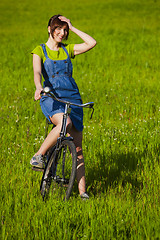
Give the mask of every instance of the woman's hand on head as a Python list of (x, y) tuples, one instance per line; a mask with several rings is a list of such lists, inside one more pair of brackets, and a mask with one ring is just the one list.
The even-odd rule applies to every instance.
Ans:
[(72, 29), (72, 25), (70, 21), (70, 20), (63, 16), (59, 16), (58, 18), (62, 21), (67, 22), (68, 25), (70, 30)]
[(34, 98), (36, 101), (41, 99), (41, 90), (42, 92), (43, 88), (38, 88), (40, 89), (36, 89), (35, 93)]

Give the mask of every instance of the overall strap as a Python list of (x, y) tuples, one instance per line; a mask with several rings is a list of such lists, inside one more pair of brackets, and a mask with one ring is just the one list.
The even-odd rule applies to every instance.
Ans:
[(40, 44), (41, 48), (42, 47), (44, 54), (47, 60), (48, 57), (46, 49), (45, 44)]
[(66, 53), (68, 57), (68, 59), (69, 57), (70, 59), (69, 54), (67, 50), (62, 43), (61, 46)]

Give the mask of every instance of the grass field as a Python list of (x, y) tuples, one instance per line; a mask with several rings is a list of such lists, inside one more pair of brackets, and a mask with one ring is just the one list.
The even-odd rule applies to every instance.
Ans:
[[(160, 239), (160, 167), (159, 163), (160, 147), (160, 55), (160, 2), (156, 0), (74, 0), (53, 1), (31, 0), (22, 1), (14, 0), (6, 1), (2, 0), (0, 4), (0, 24), (1, 81), (0, 90), (1, 112), (1, 141), (0, 174), (1, 178), (0, 187), (0, 239), (6, 240), (29, 239), (41, 240), (46, 239), (99, 239), (156, 239)], [(73, 194), (68, 202), (61, 202), (52, 199), (52, 192), (47, 201), (43, 202), (39, 190), (42, 174), (31, 170), (29, 162), (32, 156), (42, 143), (44, 136), (45, 121), (38, 102), (34, 102), (34, 88), (31, 51), (39, 44), (47, 41), (47, 27), (48, 19), (53, 15), (59, 13), (69, 18), (74, 26), (88, 33), (97, 40), (97, 46), (91, 51), (83, 55), (78, 56), (73, 60), (74, 70), (74, 77), (78, 85), (84, 102), (95, 101), (95, 113), (90, 121), (90, 112), (86, 109), (84, 117), (84, 132), (83, 145), (86, 169), (87, 190), (90, 196), (90, 200), (85, 202), (79, 198), (76, 182), (73, 190)], [(80, 39), (71, 32), (67, 43), (80, 43)]]

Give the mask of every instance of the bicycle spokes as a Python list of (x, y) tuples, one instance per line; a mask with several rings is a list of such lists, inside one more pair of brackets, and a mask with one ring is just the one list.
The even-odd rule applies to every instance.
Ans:
[[(44, 175), (42, 181), (42, 185), (41, 189), (42, 197), (47, 188), (47, 184), (53, 190), (49, 192), (51, 192), (53, 197), (59, 198), (63, 200), (64, 199), (68, 199), (71, 193), (75, 177), (76, 171), (76, 160), (77, 158), (75, 146), (72, 141), (63, 140), (61, 147), (60, 147), (57, 152), (55, 149), (54, 153), (49, 160), (46, 167)], [(49, 174), (50, 172), (52, 181), (50, 181)], [(49, 177), (49, 183), (45, 180)], [(48, 176), (47, 174), (48, 171)], [(50, 185), (48, 184), (51, 183)]]

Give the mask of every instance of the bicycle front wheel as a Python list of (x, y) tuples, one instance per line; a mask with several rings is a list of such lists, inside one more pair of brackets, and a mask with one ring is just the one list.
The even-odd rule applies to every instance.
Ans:
[(54, 199), (55, 198), (63, 200), (68, 200), (71, 194), (71, 193), (75, 179), (76, 173), (77, 159), (77, 155), (75, 146), (73, 142), (69, 140), (63, 140), (60, 146), (59, 150), (55, 150), (51, 155), (51, 156), (48, 161), (44, 171), (41, 183), (41, 188), (40, 188), (43, 199), (44, 199), (45, 195), (50, 192), (50, 193)]

